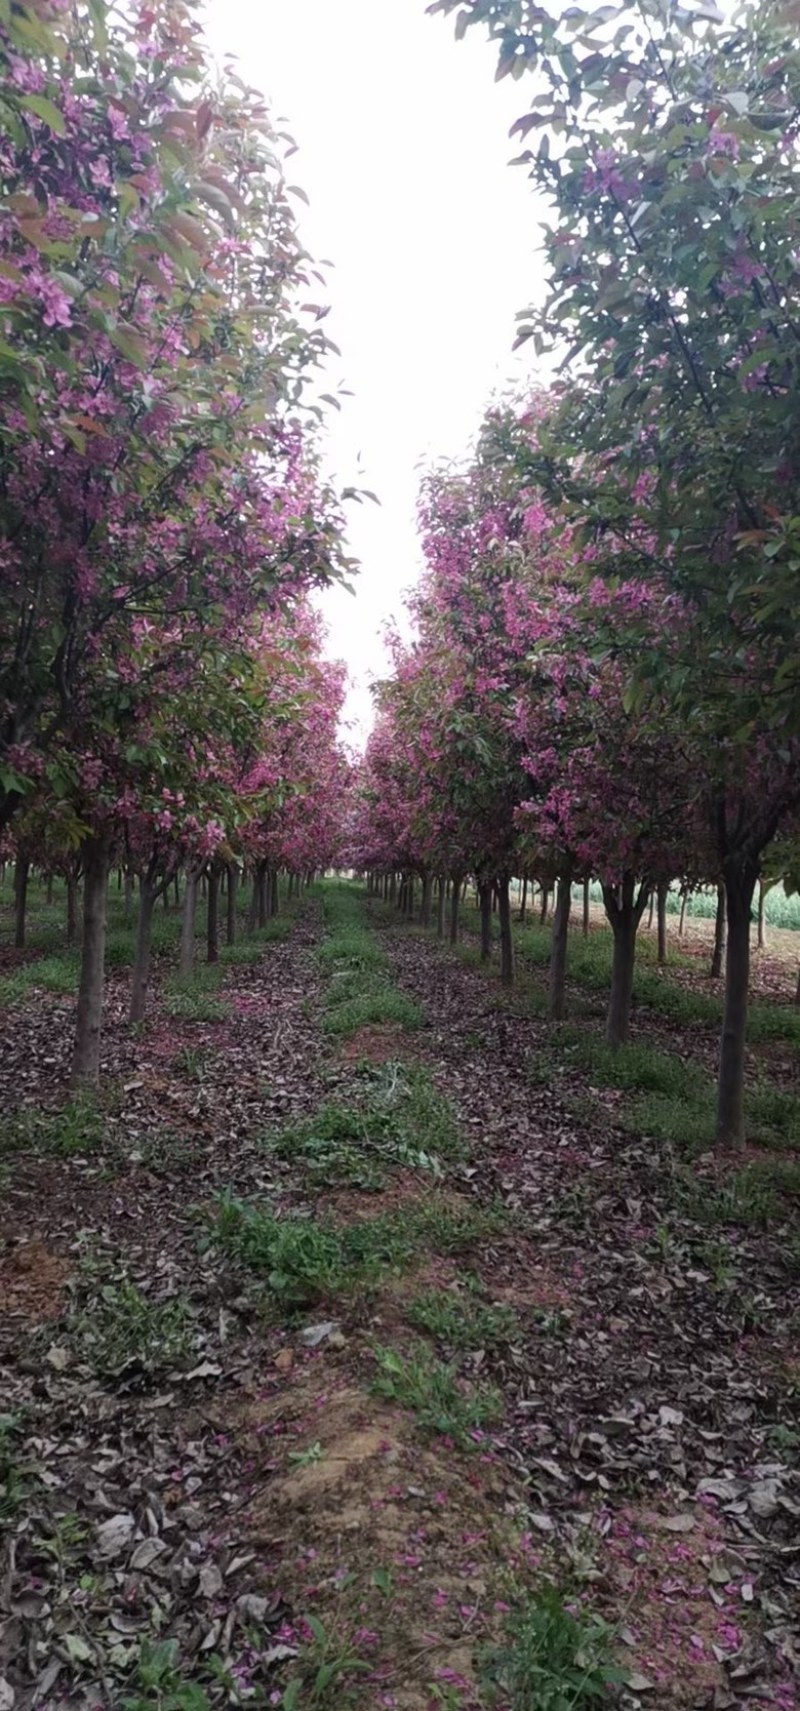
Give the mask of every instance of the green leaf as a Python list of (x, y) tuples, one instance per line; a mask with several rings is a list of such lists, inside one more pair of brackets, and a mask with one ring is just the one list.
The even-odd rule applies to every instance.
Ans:
[(52, 100), (42, 95), (26, 93), (22, 98), (22, 105), (41, 119), (57, 134), (63, 137), (66, 133), (66, 124), (62, 113)]
[(93, 1656), (92, 1650), (79, 1634), (67, 1633), (62, 1636), (64, 1644), (71, 1660), (78, 1663), (91, 1661)]
[(122, 326), (116, 326), (109, 331), (109, 338), (117, 350), (129, 361), (139, 368), (144, 369), (149, 366), (150, 357), (146, 343), (141, 336), (129, 328)]

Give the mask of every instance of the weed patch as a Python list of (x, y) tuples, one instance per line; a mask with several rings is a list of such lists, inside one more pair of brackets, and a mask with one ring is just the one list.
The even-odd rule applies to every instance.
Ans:
[(292, 1678), (279, 1701), (283, 1711), (332, 1711), (335, 1706), (343, 1711), (354, 1703), (355, 1676), (370, 1672), (372, 1665), (359, 1654), (354, 1640), (341, 1636), (329, 1629), (315, 1616), (309, 1614), (303, 1619), (312, 1637), (299, 1648)]
[(0, 1418), (0, 1520), (8, 1521), (20, 1507), (25, 1498), (26, 1482), (21, 1453), (24, 1443), (25, 1432), (23, 1417), (18, 1413), (1, 1413)]
[(174, 991), (167, 997), (166, 1004), (167, 1013), (175, 1019), (211, 1023), (223, 1022), (229, 1016), (229, 1007), (225, 1001), (204, 991), (187, 988)]
[(323, 1021), (324, 1031), (336, 1035), (351, 1035), (368, 1026), (392, 1024), (412, 1030), (421, 1026), (423, 1021), (421, 1009), (414, 1001), (388, 984), (376, 984), (367, 991), (362, 990), (356, 995), (340, 998), (335, 993), (328, 999), (328, 1012)]
[(624, 1676), (611, 1662), (612, 1629), (601, 1619), (567, 1607), (559, 1593), (553, 1588), (546, 1587), (525, 1602), (509, 1621), (505, 1643), (484, 1657), (484, 1677), (493, 1705), (513, 1706), (514, 1711), (584, 1711), (607, 1705), (609, 1689), (624, 1682)]
[(147, 1296), (125, 1275), (117, 1275), (88, 1257), (84, 1261), (75, 1288), (75, 1300), (67, 1322), (68, 1333), (81, 1358), (102, 1378), (112, 1379), (140, 1373), (149, 1377), (187, 1363), (192, 1351), (192, 1318), (187, 1302), (178, 1296), (158, 1303)]
[(676, 1100), (691, 1099), (711, 1091), (707, 1078), (695, 1065), (643, 1041), (630, 1042), (612, 1050), (601, 1038), (584, 1030), (562, 1029), (560, 1038), (570, 1061), (586, 1069), (598, 1085), (615, 1087), (625, 1090), (660, 1095)]
[(472, 1350), (512, 1342), (519, 1331), (519, 1320), (513, 1309), (502, 1305), (486, 1304), (472, 1298), (436, 1289), (423, 1292), (410, 1303), (407, 1312), (408, 1322), (454, 1350)]
[(441, 1254), (462, 1251), (498, 1227), (498, 1213), (479, 1209), (461, 1212), (439, 1203), (435, 1197), (422, 1204), (414, 1202), (397, 1211), (339, 1226), (295, 1215), (278, 1216), (254, 1203), (226, 1196), (220, 1201), (211, 1234), (225, 1252), (240, 1264), (261, 1275), (280, 1304), (289, 1311), (338, 1296), (375, 1288), (383, 1277), (406, 1270), (428, 1246)]
[(712, 1185), (687, 1174), (678, 1176), (676, 1185), (679, 1204), (699, 1223), (739, 1226), (756, 1230), (792, 1227), (800, 1217), (800, 1162), (766, 1158), (751, 1163), (732, 1173), (722, 1182)]
[(713, 1144), (714, 1128), (714, 1093), (710, 1088), (705, 1098), (691, 1102), (662, 1094), (654, 1093), (632, 1101), (630, 1105), (619, 1113), (619, 1120), (625, 1128), (639, 1135), (646, 1135), (671, 1145), (681, 1154), (694, 1156), (707, 1150)]
[(420, 1426), (426, 1431), (448, 1437), (461, 1448), (472, 1447), (483, 1439), (485, 1428), (498, 1420), (502, 1413), (502, 1402), (498, 1392), (486, 1386), (470, 1386), (460, 1376), (456, 1368), (437, 1361), (422, 1346), (403, 1356), (393, 1349), (377, 1346), (374, 1351), (378, 1369), (372, 1387), (377, 1395), (414, 1413)]
[(91, 1154), (101, 1147), (105, 1138), (105, 1121), (102, 1111), (89, 1094), (80, 1094), (71, 1099), (59, 1110), (50, 1112), (25, 1109), (5, 1119), (0, 1134), (0, 1153), (8, 1154), (20, 1151), (33, 1150), (63, 1158)]

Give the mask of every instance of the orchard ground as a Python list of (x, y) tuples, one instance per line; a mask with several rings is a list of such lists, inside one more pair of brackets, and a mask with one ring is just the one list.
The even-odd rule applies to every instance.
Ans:
[(572, 932), (568, 1022), (556, 1029), (544, 1022), (547, 934), (534, 924), (516, 928), (519, 982), (510, 995), (480, 962), (468, 905), (455, 952), (354, 886), (326, 883), (184, 983), (173, 979), (178, 913), (159, 913), (153, 1018), (132, 1031), (125, 1019), (133, 931), (113, 890), (103, 1082), (97, 1099), (65, 1097), (78, 964), (62, 947), (63, 898), (33, 897), (28, 952), (2, 951), (0, 1481), (2, 1646), (0, 1706), (198, 1711), (217, 1705), (538, 1711), (605, 1704), (790, 1710), (797, 1702), (791, 1622), (798, 1608), (800, 1484), (800, 1012), (791, 1005), (795, 971), (768, 950), (756, 959), (749, 1053), (749, 1145), (742, 1158), (710, 1152), (719, 997), (694, 920), (663, 971), (643, 929), (631, 1045), (611, 1056), (601, 1043), (610, 951), (605, 931)]

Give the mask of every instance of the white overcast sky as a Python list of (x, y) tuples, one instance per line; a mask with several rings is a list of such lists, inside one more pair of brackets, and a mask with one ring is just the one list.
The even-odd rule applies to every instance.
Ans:
[(510, 168), (509, 126), (527, 106), (528, 90), (510, 79), (494, 84), (494, 48), (476, 32), (457, 45), (452, 20), (426, 17), (424, 0), (207, 0), (208, 33), (214, 52), (239, 55), (241, 75), (266, 93), (299, 144), (289, 175), (308, 192), (310, 207), (297, 204), (303, 240), (314, 256), (331, 260), (326, 328), (341, 350), (329, 377), (353, 390), (330, 428), (325, 455), (338, 486), (354, 483), (375, 490), (382, 506), (349, 507), (351, 549), (361, 564), (355, 599), (339, 590), (324, 597), (333, 654), (347, 660), (353, 683), (347, 710), (357, 732), (370, 724), (369, 679), (385, 669), (380, 633), (386, 620), (401, 613), (402, 593), (420, 573), (414, 514), (420, 461), (463, 453), (492, 394), (528, 371), (527, 355), (511, 356), (515, 315), (538, 294), (538, 208), (524, 168)]

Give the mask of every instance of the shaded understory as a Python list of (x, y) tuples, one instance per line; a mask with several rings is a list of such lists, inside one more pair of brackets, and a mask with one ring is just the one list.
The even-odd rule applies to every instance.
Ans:
[(0, 1486), (3, 1705), (204, 1711), (207, 1706), (466, 1708), (585, 1706), (615, 1699), (657, 1707), (795, 1706), (791, 1620), (800, 1581), (797, 1329), (800, 1324), (795, 1037), (780, 1005), (751, 1059), (753, 1146), (744, 1161), (715, 1160), (706, 1152), (706, 1103), (713, 1066), (713, 997), (683, 964), (639, 1000), (631, 1048), (613, 1062), (600, 1046), (600, 949), (576, 947), (568, 1026), (554, 1033), (541, 1018), (542, 949), (535, 929), (523, 936), (522, 989), (509, 1000), (466, 951), (457, 956), (349, 888), (325, 886), (260, 942), (246, 941), (216, 974), (170, 990), (134, 1036), (124, 1023), (124, 977), (112, 976), (103, 1099), (65, 1105), (61, 1093), (72, 1011), (66, 978), (37, 984), (31, 964), (8, 992), (1, 1075), (3, 1200)]

